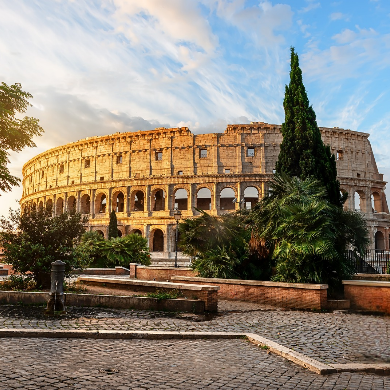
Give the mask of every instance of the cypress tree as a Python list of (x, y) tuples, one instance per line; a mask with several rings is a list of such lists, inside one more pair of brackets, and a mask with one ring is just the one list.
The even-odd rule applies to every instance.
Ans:
[(291, 61), (290, 82), (288, 86), (286, 84), (285, 96), (283, 104), (285, 112), (285, 121), (282, 125), (281, 131), (283, 136), (283, 140), (280, 147), (280, 152), (276, 166), (276, 172), (298, 177), (303, 180), (309, 177), (313, 177), (323, 183), (327, 191), (329, 201), (336, 206), (342, 206), (347, 196), (340, 196), (340, 185), (337, 179), (337, 173), (335, 157), (331, 152), (330, 147), (323, 144), (320, 131), (317, 124), (315, 112), (309, 102), (305, 88), (303, 84), (302, 72), (299, 66), (299, 59), (293, 48), (291, 48)]
[(108, 233), (108, 237), (109, 239), (113, 238), (117, 238), (118, 236), (117, 219), (116, 214), (114, 210), (112, 210), (112, 212), (110, 214), (110, 219)]

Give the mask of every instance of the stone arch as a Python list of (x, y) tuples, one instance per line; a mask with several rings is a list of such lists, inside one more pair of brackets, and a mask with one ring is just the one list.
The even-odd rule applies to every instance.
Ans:
[(157, 188), (152, 191), (151, 198), (151, 210), (154, 211), (160, 211), (165, 210), (166, 198), (166, 194), (164, 190), (160, 188)]
[(362, 212), (366, 211), (364, 209), (365, 201), (364, 192), (360, 190), (356, 190), (354, 193), (354, 206), (355, 210), (359, 210)]
[(55, 213), (56, 211), (56, 215), (62, 214), (64, 209), (64, 201), (62, 197), (58, 197), (56, 201), (56, 208)]
[(125, 202), (125, 198), (124, 193), (120, 190), (116, 191), (115, 191), (112, 196), (112, 210), (114, 210), (116, 212), (120, 212), (120, 213), (124, 212)]
[(382, 232), (378, 230), (375, 234), (375, 250), (385, 250), (385, 240), (383, 232)]
[(150, 241), (150, 250), (153, 252), (163, 252), (164, 250), (164, 233), (161, 229), (157, 228), (157, 229), (152, 230), (149, 237)]
[(103, 237), (105, 237), (105, 235), (103, 231), (99, 229), (94, 230), (101, 235)]
[(104, 193), (99, 193), (96, 195), (95, 202), (95, 213), (97, 214), (102, 213), (106, 213), (107, 211), (107, 195)]
[(89, 214), (90, 212), (90, 196), (87, 194), (83, 194), (80, 200), (80, 212), (83, 214)]
[(202, 187), (198, 189), (196, 196), (196, 206), (198, 209), (205, 210), (211, 210), (212, 198), (212, 193), (210, 189), (206, 187)]
[(380, 193), (376, 191), (374, 191), (371, 196), (371, 201), (373, 212), (382, 212), (382, 201)]
[(235, 208), (235, 204), (234, 200), (236, 197), (235, 191), (232, 187), (228, 186), (225, 186), (220, 192), (220, 210), (234, 210)]
[(38, 209), (39, 211), (43, 211), (43, 201), (40, 201), (38, 205)]
[(242, 207), (249, 210), (252, 209), (259, 200), (259, 193), (260, 193), (257, 187), (251, 186), (247, 186), (244, 191), (244, 195), (243, 199), (244, 199), (243, 205)]
[(75, 213), (76, 211), (76, 200), (75, 196), (71, 195), (73, 196), (68, 197), (67, 202), (67, 209), (69, 213)]
[(141, 236), (143, 236), (141, 229), (132, 229), (129, 234), (137, 234)]
[(144, 192), (141, 190), (134, 190), (131, 194), (131, 211), (144, 211), (145, 209), (145, 203), (144, 205), (145, 196)]
[(46, 210), (50, 211), (49, 210), (53, 211), (53, 201), (52, 199), (48, 199), (46, 202)]
[(181, 187), (174, 190), (174, 209), (183, 210), (188, 210), (188, 193), (187, 189)]

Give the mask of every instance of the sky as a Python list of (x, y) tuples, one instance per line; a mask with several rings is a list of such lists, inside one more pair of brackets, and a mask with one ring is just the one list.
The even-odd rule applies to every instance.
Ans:
[[(167, 127), (188, 126), (193, 133), (223, 132), (227, 124), (257, 121), (280, 124), (284, 121), (283, 101), (285, 86), (289, 81), (290, 47), (294, 47), (299, 56), (308, 97), (316, 113), (319, 126), (343, 128), (370, 133), (370, 139), (380, 172), (390, 181), (390, 71), (390, 2), (386, 0), (284, 0), (277, 1), (219, 0), (0, 0), (0, 81), (9, 84), (18, 83), (33, 96), (27, 115), (37, 117), (46, 133), (35, 140), (37, 147), (10, 154), (10, 172), (21, 178), (22, 165), (35, 155), (48, 149), (91, 136)], [(16, 208), (22, 193), (21, 187), (16, 187), (12, 192), (0, 194), (0, 215), (7, 214), (9, 207)]]

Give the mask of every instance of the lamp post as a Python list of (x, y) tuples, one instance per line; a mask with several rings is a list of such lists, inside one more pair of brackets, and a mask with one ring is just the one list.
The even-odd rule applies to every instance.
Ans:
[(176, 221), (176, 227), (175, 244), (175, 268), (179, 267), (178, 266), (177, 261), (177, 256), (178, 238), (178, 225), (179, 221), (181, 218), (181, 214), (180, 210), (176, 209), (175, 209), (174, 213), (174, 217)]

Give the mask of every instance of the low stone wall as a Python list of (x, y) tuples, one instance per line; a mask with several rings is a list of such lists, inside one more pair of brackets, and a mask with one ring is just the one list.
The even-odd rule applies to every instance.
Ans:
[[(103, 295), (65, 293), (65, 306), (92, 307), (105, 307), (123, 309), (146, 310), (168, 311), (177, 312), (188, 312), (198, 314), (204, 313), (205, 309), (205, 305), (203, 301), (186, 299), (171, 299), (159, 300), (155, 298), (143, 297)], [(49, 292), (28, 292), (6, 291), (0, 291), (0, 304), (17, 304), (22, 303), (26, 305), (42, 304), (46, 304), (49, 298)]]
[(192, 277), (174, 276), (170, 279), (175, 283), (195, 283), (200, 285), (205, 284), (210, 285), (219, 286), (218, 295), (219, 299), (234, 300), (259, 303), (288, 308), (301, 309), (314, 309), (316, 310), (327, 309), (327, 293), (328, 285), (324, 284), (310, 284), (288, 283), (261, 281), (246, 280), (226, 279), (206, 278)]
[(374, 312), (390, 314), (390, 281), (355, 280), (343, 280), (344, 288), (344, 295), (346, 299), (350, 300), (351, 310), (359, 310), (369, 312)]
[(95, 275), (129, 275), (129, 270), (123, 267), (118, 266), (114, 268), (88, 268), (81, 270), (77, 270), (73, 272), (74, 274)]
[(178, 290), (182, 292), (184, 296), (190, 299), (198, 299), (204, 302), (205, 310), (211, 312), (216, 312), (218, 308), (218, 293), (219, 287), (214, 285), (206, 285), (204, 282), (202, 285), (194, 284), (151, 281), (108, 278), (88, 277), (79, 277), (78, 281), (83, 284), (91, 286), (95, 286), (119, 290), (126, 290), (137, 293), (138, 292), (147, 292), (166, 291)]
[(190, 276), (194, 277), (198, 274), (190, 268), (181, 267), (179, 268), (172, 267), (154, 266), (145, 266), (134, 263), (130, 263), (130, 278), (134, 278), (142, 280), (166, 281), (170, 280), (172, 276)]
[(361, 274), (356, 274), (352, 276), (352, 279), (355, 280), (364, 280), (383, 281), (389, 281), (390, 283), (390, 274), (367, 274), (359, 273)]

